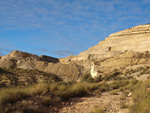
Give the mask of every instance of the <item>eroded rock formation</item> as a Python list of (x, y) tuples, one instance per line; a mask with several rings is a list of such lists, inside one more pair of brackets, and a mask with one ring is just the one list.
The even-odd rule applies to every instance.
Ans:
[(66, 60), (70, 59), (73, 60), (84, 60), (89, 59), (104, 58), (111, 57), (119, 53), (127, 51), (134, 51), (139, 52), (150, 51), (150, 24), (145, 24), (147, 25), (141, 25), (130, 28), (122, 31), (110, 34), (105, 40), (101, 41), (96, 45), (90, 48), (86, 51), (81, 52), (78, 56), (75, 56), (67, 57)]
[(18, 51), (14, 51), (9, 54), (5, 56), (1, 57), (0, 62), (0, 67), (11, 68), (17, 68), (28, 69), (32, 69), (32, 70), (36, 69), (50, 73), (54, 74), (58, 76), (62, 79), (66, 81), (71, 80), (77, 80), (81, 75), (81, 68), (80, 68), (75, 64), (71, 63), (67, 64), (63, 64), (59, 62), (59, 59), (47, 56), (43, 56), (43, 55), (39, 57), (39, 56), (32, 54), (24, 52)]
[(81, 77), (82, 73), (89, 72), (90, 72), (92, 63), (93, 61), (98, 68), (97, 71), (99, 73), (103, 73), (116, 69), (118, 69), (133, 65), (137, 65), (139, 64), (146, 65), (150, 63), (150, 52), (150, 24), (146, 24), (148, 25), (141, 25), (130, 28), (116, 33), (113, 33), (103, 41), (99, 42), (100, 43), (90, 48), (86, 51), (81, 52), (78, 56), (67, 56), (69, 57), (59, 59), (47, 56), (39, 56), (19, 51), (14, 51), (9, 54), (5, 56), (2, 56), (0, 60), (0, 67), (4, 67), (8, 68), (13, 67), (17, 68), (30, 69), (36, 69), (47, 72), (52, 73), (57, 75), (64, 80), (76, 80)]

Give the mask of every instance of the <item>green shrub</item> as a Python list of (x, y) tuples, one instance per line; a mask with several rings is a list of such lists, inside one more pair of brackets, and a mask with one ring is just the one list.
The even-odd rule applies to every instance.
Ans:
[(99, 88), (101, 92), (108, 91), (110, 89), (108, 84), (104, 83), (100, 84)]
[(1, 94), (0, 92), (0, 105), (3, 105), (7, 103), (13, 103), (19, 100), (24, 99), (31, 96), (36, 95), (43, 93), (45, 93), (47, 91), (46, 86), (46, 84), (38, 84), (30, 87), (22, 88), (18, 87), (3, 89), (0, 90)]
[(150, 111), (150, 89), (149, 91), (150, 84), (150, 80), (148, 80), (144, 82), (140, 82), (134, 87), (132, 96), (134, 103), (130, 108), (130, 109), (132, 113), (149, 113)]
[(121, 101), (120, 103), (120, 107), (121, 109), (128, 108), (128, 106), (123, 102), (125, 101)]
[(98, 85), (93, 83), (92, 84), (86, 83), (76, 83), (78, 84), (73, 84), (72, 86), (67, 88), (67, 90), (63, 92), (60, 92), (60, 96), (63, 97), (61, 98), (65, 100), (70, 98), (73, 97), (80, 97), (91, 93), (96, 89), (98, 88)]
[[(93, 91), (97, 89), (98, 88), (98, 84), (94, 83), (81, 82), (72, 84), (61, 82), (57, 82), (59, 83), (48, 83), (38, 84), (28, 87), (18, 87), (3, 89), (0, 90), (0, 109), (5, 108), (4, 106), (8, 103), (14, 103), (20, 100), (25, 99), (29, 97), (33, 97), (37, 95), (41, 95), (41, 104), (48, 106), (55, 102), (60, 102), (60, 100), (67, 100), (73, 97), (78, 97), (93, 93)], [(49, 94), (52, 95), (54, 97), (58, 97), (58, 100), (57, 98), (53, 98), (46, 96), (43, 95), (47, 94), (45, 95)], [(1, 110), (0, 112), (2, 112)]]
[(41, 100), (41, 104), (46, 105), (44, 106), (49, 106), (52, 105), (50, 104), (54, 102), (52, 102), (53, 100), (53, 99), (47, 96), (43, 96)]
[(102, 80), (107, 81), (111, 80), (120, 79), (120, 77), (118, 77), (121, 73), (117, 71), (112, 72), (114, 73), (110, 73), (106, 75), (102, 78)]
[(100, 97), (101, 93), (102, 93), (100, 89), (99, 88), (95, 90), (94, 90), (93, 94), (98, 97)]
[(101, 81), (102, 79), (102, 77), (100, 76), (96, 76), (98, 77), (94, 77), (94, 82), (98, 82), (97, 83)]
[(101, 108), (96, 108), (89, 113), (106, 113), (104, 112), (106, 111)]
[(120, 100), (125, 100), (126, 98), (125, 94), (124, 96), (123, 94), (120, 98)]
[(81, 79), (81, 82), (89, 82), (90, 83), (94, 81), (94, 80), (91, 75), (92, 74), (87, 73), (83, 74), (83, 75)]
[(111, 89), (117, 89), (121, 86), (120, 82), (115, 82), (117, 81), (113, 82), (110, 84)]
[(109, 94), (113, 95), (117, 95), (119, 94), (115, 91), (113, 91)]

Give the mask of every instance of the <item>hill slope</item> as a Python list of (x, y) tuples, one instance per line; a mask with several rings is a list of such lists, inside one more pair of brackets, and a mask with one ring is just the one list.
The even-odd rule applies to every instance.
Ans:
[(111, 57), (121, 52), (130, 51), (143, 52), (148, 50), (149, 52), (150, 50), (150, 24), (145, 24), (147, 25), (141, 25), (130, 28), (125, 30), (110, 34), (105, 40), (101, 41), (96, 45), (90, 48), (86, 51), (81, 52), (78, 56), (74, 56), (68, 57), (65, 59), (78, 60), (83, 60), (90, 59)]
[(72, 80), (77, 80), (81, 74), (80, 68), (75, 64), (70, 63), (68, 64), (64, 64), (59, 62), (59, 59), (55, 58), (54, 58), (47, 56), (41, 55), (43, 56), (39, 56), (32, 54), (28, 53), (19, 51), (12, 51), (11, 53), (5, 56), (2, 56), (0, 60), (0, 67), (10, 68), (14, 68), (29, 69), (33, 70), (37, 69), (45, 72), (54, 74), (58, 76), (65, 81)]

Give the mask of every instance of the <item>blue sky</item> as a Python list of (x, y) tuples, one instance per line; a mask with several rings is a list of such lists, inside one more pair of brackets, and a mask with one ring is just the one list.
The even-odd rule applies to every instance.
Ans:
[(0, 0), (0, 55), (4, 55), (14, 50), (19, 50), (35, 54), (40, 55), (42, 54), (60, 58), (65, 57), (71, 55), (77, 55), (81, 52), (88, 49), (90, 47), (95, 45), (99, 43), (99, 41), (103, 40), (112, 33), (135, 26), (143, 24), (150, 23), (150, 0)]

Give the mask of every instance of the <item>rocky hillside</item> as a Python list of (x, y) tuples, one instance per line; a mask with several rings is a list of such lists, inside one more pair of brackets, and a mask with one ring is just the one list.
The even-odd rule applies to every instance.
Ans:
[(33, 69), (31, 70), (37, 69), (39, 70), (57, 75), (62, 79), (66, 81), (71, 80), (77, 80), (81, 77), (83, 73), (90, 72), (92, 62), (94, 62), (97, 68), (96, 71), (100, 72), (103, 76), (106, 71), (108, 72), (108, 67), (110, 71), (114, 71), (113, 70), (127, 67), (127, 66), (143, 64), (142, 65), (148, 64), (150, 59), (149, 60), (150, 53), (147, 51), (150, 51), (150, 24), (145, 24), (147, 25), (141, 25), (130, 28), (119, 32), (110, 34), (105, 40), (100, 42), (96, 45), (90, 48), (86, 51), (81, 52), (78, 56), (67, 56), (69, 57), (59, 59), (47, 56), (41, 55), (43, 56), (39, 56), (32, 54), (31, 54), (24, 52), (18, 51), (14, 51), (7, 55), (0, 58), (0, 67), (12, 68)]
[(145, 24), (147, 25), (141, 25), (130, 28), (129, 28), (125, 30), (110, 34), (105, 40), (101, 41), (96, 45), (90, 48), (86, 51), (81, 52), (78, 56), (71, 56), (66, 58), (66, 60), (70, 59), (71, 60), (84, 60), (89, 59), (102, 58), (111, 57), (121, 52), (130, 51), (143, 52), (148, 50), (149, 52), (150, 48), (150, 44), (149, 46), (150, 40), (150, 24)]
[(48, 62), (57, 63), (59, 62), (59, 59), (48, 56), (43, 55), (39, 56), (34, 54), (27, 53), (25, 52), (19, 51), (15, 50), (17, 51), (13, 51), (9, 54), (5, 56), (1, 57), (3, 61), (4, 60), (8, 59), (21, 60), (26, 61), (30, 60), (35, 61), (44, 61)]
[[(150, 25), (142, 25), (131, 28), (112, 34), (103, 41), (97, 45), (88, 49), (88, 50), (81, 53), (77, 56), (68, 56), (67, 58), (63, 58), (59, 59), (43, 55), (41, 56), (19, 51), (14, 51), (9, 54), (5, 56), (0, 57), (0, 113), (43, 113), (53, 112), (60, 113), (73, 112), (84, 113), (149, 113), (150, 109), (150, 84), (149, 86), (150, 80)], [(94, 78), (89, 74), (91, 68), (91, 64), (94, 65), (93, 71), (101, 75)], [(81, 80), (77, 82), (78, 78)]]
[(54, 74), (58, 76), (62, 79), (66, 81), (71, 80), (77, 80), (81, 75), (81, 68), (80, 68), (76, 65), (71, 63), (67, 64), (63, 64), (59, 62), (59, 59), (55, 58), (54, 58), (47, 56), (41, 55), (43, 56), (39, 56), (32, 54), (28, 53), (19, 51), (14, 51), (9, 54), (5, 56), (2, 56), (0, 60), (0, 67), (10, 68), (14, 68), (29, 69), (33, 70), (38, 69), (38, 70)]
[(18, 86), (27, 86), (36, 84), (40, 83), (55, 82), (61, 81), (61, 79), (56, 76), (57, 75), (51, 74), (37, 70), (29, 70), (13, 68), (5, 69), (7, 68), (0, 68), (0, 89), (3, 88), (13, 87)]
[(150, 44), (149, 46), (150, 40), (150, 24), (145, 24), (147, 25), (141, 25), (130, 28), (129, 28), (125, 30), (110, 34), (105, 40), (101, 41), (96, 45), (90, 48), (86, 51), (81, 52), (78, 56), (69, 56), (60, 60), (60, 62), (67, 63), (73, 62), (74, 63), (78, 65), (80, 65), (84, 67), (84, 72), (90, 72), (91, 64), (93, 61), (98, 66), (97, 70), (103, 72), (109, 68), (109, 70), (116, 69), (124, 67), (131, 65), (143, 64), (148, 63), (147, 61), (149, 58)]

